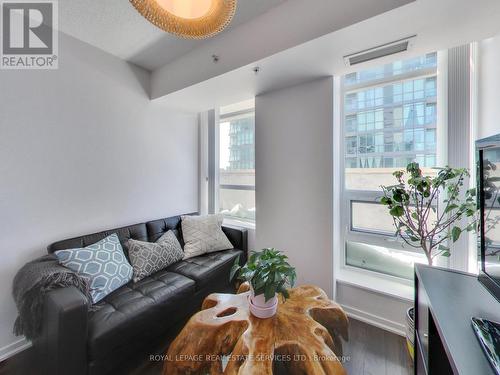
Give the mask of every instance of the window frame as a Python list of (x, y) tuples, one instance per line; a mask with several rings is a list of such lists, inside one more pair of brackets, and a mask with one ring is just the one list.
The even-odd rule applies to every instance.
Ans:
[[(214, 212), (212, 213), (220, 213), (220, 190), (251, 191), (255, 191), (255, 183), (252, 185), (226, 184), (220, 184), (220, 127), (221, 123), (228, 122), (238, 117), (253, 114), (255, 118), (255, 105), (251, 108), (220, 114), (219, 110), (215, 119), (214, 129), (215, 131), (214, 138), (214, 146), (213, 150), (215, 159), (214, 168), (215, 180), (215, 184), (213, 196), (209, 199), (213, 199), (214, 205), (213, 204)], [(228, 215), (224, 215), (224, 219), (233, 222), (242, 223), (246, 223), (251, 226), (255, 225), (255, 219), (237, 217)], [(254, 136), (253, 143), (255, 149), (255, 134)]]
[[(372, 204), (376, 204), (382, 195), (382, 190), (355, 190), (346, 188), (345, 168), (346, 160), (346, 136), (350, 133), (346, 132), (346, 115), (355, 111), (346, 112), (345, 103), (346, 94), (361, 91), (373, 87), (390, 84), (396, 82), (404, 82), (418, 78), (436, 77), (435, 111), (437, 112), (439, 98), (438, 87), (438, 62), (436, 67), (426, 68), (415, 70), (398, 75), (371, 81), (367, 83), (359, 83), (346, 86), (345, 81), (345, 75), (338, 77), (337, 91), (338, 95), (338, 104), (337, 108), (340, 118), (336, 121), (339, 129), (338, 157), (339, 157), (338, 165), (340, 173), (338, 173), (340, 206), (339, 215), (340, 222), (339, 243), (340, 254), (338, 258), (340, 262), (340, 271), (346, 273), (363, 274), (412, 287), (413, 281), (392, 275), (348, 265), (346, 257), (347, 242), (358, 242), (410, 253), (422, 254), (421, 250), (409, 246), (401, 239), (396, 236), (395, 232), (391, 234), (386, 232), (363, 230), (353, 228), (352, 204), (356, 202)], [(440, 151), (443, 142), (437, 142), (438, 126), (447, 126), (447, 124), (440, 124), (436, 117), (435, 139), (436, 145), (436, 162), (440, 159), (439, 154), (447, 152), (446, 146)], [(428, 127), (425, 119), (427, 106), (429, 101), (425, 95), (425, 82), (424, 85), (424, 123), (421, 128), (424, 132), (424, 142)], [(404, 100), (401, 104), (404, 108)], [(426, 155), (425, 150), (421, 153)], [(436, 58), (439, 59), (439, 53)]]

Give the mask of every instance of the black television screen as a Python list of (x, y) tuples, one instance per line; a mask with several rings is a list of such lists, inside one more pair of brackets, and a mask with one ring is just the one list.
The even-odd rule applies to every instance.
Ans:
[(479, 190), (480, 216), (480, 239), (481, 261), (480, 279), (492, 293), (496, 298), (500, 300), (500, 135), (487, 138), (477, 142), (477, 147), (479, 162), (478, 174)]

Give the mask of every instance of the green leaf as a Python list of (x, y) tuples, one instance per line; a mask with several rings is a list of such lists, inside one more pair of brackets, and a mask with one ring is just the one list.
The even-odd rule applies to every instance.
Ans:
[(467, 231), (474, 231), (478, 228), (476, 228), (477, 222), (475, 221), (471, 223), (467, 226)]
[(453, 210), (458, 208), (459, 206), (455, 204), (450, 204), (452, 205), (447, 206), (445, 210), (445, 214), (446, 214)]
[(444, 251), (439, 255), (446, 257), (450, 257), (451, 255), (449, 251)]
[(266, 279), (261, 277), (262, 278), (257, 278), (255, 281), (255, 289), (259, 290), (263, 288), (265, 285), (267, 280)]
[(460, 227), (454, 226), (451, 233), (453, 242), (456, 242), (459, 238), (461, 234), (462, 231)]
[(440, 244), (438, 248), (438, 250), (443, 251), (448, 251), (451, 250), (447, 247), (441, 244)]
[(289, 294), (287, 289), (283, 286), (280, 286), (278, 292), (282, 294), (285, 299), (288, 298), (289, 298)]
[(276, 293), (276, 286), (273, 284), (269, 285), (267, 285), (264, 290), (265, 300), (266, 302), (274, 297)]
[(398, 171), (393, 172), (393, 176), (399, 179), (400, 178), (403, 176), (404, 172), (400, 170)]
[(414, 162), (407, 164), (407, 172), (412, 173), (418, 175), (422, 174), (421, 173), (419, 166), (419, 164), (415, 162)]
[(384, 196), (384, 197), (381, 198), (380, 203), (384, 205), (390, 205), (392, 201), (391, 200), (390, 198)]
[(390, 214), (395, 217), (399, 217), (403, 216), (404, 212), (404, 210), (402, 206), (395, 206), (390, 210)]
[(240, 255), (238, 255), (235, 260), (230, 271), (230, 282), (233, 280), (236, 274), (241, 268), (239, 264), (240, 259)]

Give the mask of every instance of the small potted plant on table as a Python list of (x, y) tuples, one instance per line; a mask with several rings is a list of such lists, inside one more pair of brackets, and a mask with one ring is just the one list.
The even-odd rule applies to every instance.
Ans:
[(242, 268), (239, 264), (239, 257), (235, 262), (231, 270), (230, 277), (232, 281), (237, 273), (238, 275), (237, 279), (246, 282), (250, 284), (251, 291), (249, 299), (249, 307), (252, 314), (257, 317), (262, 318), (268, 318), (274, 316), (277, 311), (278, 301), (277, 294), (281, 294), (285, 300), (289, 295), (286, 287), (291, 287), (295, 284), (296, 276), (295, 268), (288, 263), (288, 257), (280, 252), (273, 248), (266, 248), (259, 252), (253, 252), (246, 263)]
[[(451, 249), (450, 242), (456, 242), (464, 231), (470, 231), (475, 230), (477, 221), (475, 217), (477, 210), (475, 189), (469, 189), (463, 192), (464, 179), (470, 175), (466, 168), (440, 168), (437, 176), (433, 177), (423, 175), (418, 163), (411, 163), (407, 165), (406, 171), (397, 171), (393, 173), (398, 183), (391, 186), (381, 186), (384, 194), (380, 202), (387, 206), (396, 228), (396, 233), (407, 245), (423, 250), (428, 262), (431, 267), (435, 258), (439, 255), (449, 257)], [(410, 308), (407, 313), (407, 341), (410, 354), (413, 358), (414, 318), (414, 308)], [(466, 224), (461, 221), (465, 217), (474, 218)], [(434, 214), (435, 220), (430, 220), (431, 214)], [(439, 210), (439, 205), (443, 206)]]

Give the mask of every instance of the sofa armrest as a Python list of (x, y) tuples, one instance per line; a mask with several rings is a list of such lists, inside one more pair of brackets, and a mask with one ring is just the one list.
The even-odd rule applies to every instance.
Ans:
[(88, 302), (85, 296), (75, 287), (67, 287), (50, 291), (45, 297), (44, 312), (41, 335), (35, 344), (43, 365), (44, 374), (58, 375), (62, 374), (82, 375), (87, 374), (87, 337), (88, 315)]
[(224, 232), (230, 241), (236, 249), (243, 250), (244, 254), (244, 259), (240, 259), (240, 263), (245, 264), (248, 257), (248, 230), (245, 228), (229, 225), (223, 225), (222, 228)]

